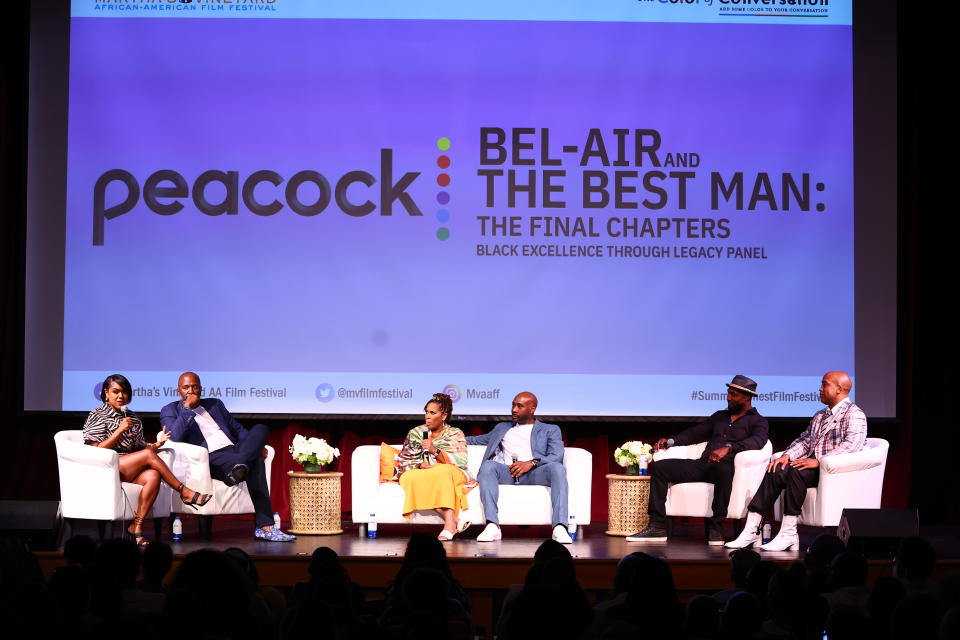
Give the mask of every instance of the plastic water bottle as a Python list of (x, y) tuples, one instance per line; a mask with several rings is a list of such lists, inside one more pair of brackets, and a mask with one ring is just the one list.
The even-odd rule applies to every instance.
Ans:
[(179, 515), (176, 515), (171, 527), (172, 533), (172, 542), (181, 542), (182, 540), (183, 527), (181, 519)]
[(568, 532), (572, 540), (577, 540), (577, 527), (576, 520), (574, 514), (569, 516)]
[(273, 517), (274, 522), (274, 526), (278, 529), (282, 528), (281, 527), (281, 520), (280, 516), (278, 512), (274, 512)]
[(762, 528), (762, 532), (761, 536), (763, 545), (770, 542), (772, 538), (772, 527), (768, 521), (764, 521)]
[(646, 454), (641, 454), (638, 460), (638, 467), (640, 476), (648, 476), (648, 458)]
[(375, 513), (370, 513), (370, 521), (367, 528), (367, 538), (372, 539), (377, 539), (377, 523), (375, 517)]

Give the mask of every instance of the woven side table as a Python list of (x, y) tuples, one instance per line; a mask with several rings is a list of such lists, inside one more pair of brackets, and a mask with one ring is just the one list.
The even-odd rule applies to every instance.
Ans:
[(609, 529), (605, 533), (612, 536), (629, 536), (645, 528), (649, 522), (648, 509), (650, 476), (608, 474), (608, 523)]
[(342, 534), (341, 525), (341, 472), (312, 473), (288, 471), (291, 523), (288, 532), (296, 534), (319, 535)]

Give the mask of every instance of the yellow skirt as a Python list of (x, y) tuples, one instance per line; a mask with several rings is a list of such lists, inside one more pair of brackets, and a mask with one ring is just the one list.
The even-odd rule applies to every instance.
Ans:
[(468, 506), (463, 487), (466, 481), (464, 474), (456, 465), (441, 463), (426, 469), (412, 469), (405, 472), (399, 477), (399, 483), (405, 494), (403, 514), (408, 520), (412, 511), (445, 508), (454, 509), (455, 515)]

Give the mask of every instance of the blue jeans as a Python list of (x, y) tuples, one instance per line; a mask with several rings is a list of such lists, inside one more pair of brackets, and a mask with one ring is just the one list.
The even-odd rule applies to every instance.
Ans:
[[(566, 528), (568, 521), (568, 488), (566, 470), (562, 463), (544, 463), (519, 477), (519, 485), (538, 485), (551, 487), (552, 525), (562, 524)], [(492, 460), (482, 462), (477, 478), (485, 517), (488, 522), (498, 523), (498, 501), (500, 484), (514, 484), (514, 479), (509, 472), (509, 466)]]

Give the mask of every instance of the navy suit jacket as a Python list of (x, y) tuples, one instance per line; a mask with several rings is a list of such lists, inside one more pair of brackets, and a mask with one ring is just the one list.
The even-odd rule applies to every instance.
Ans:
[[(534, 458), (539, 458), (542, 464), (553, 462), (562, 464), (564, 455), (564, 446), (560, 430), (557, 425), (545, 423), (535, 420), (531, 435), (531, 447)], [(503, 422), (497, 424), (489, 433), (478, 436), (470, 436), (466, 438), (468, 444), (487, 446), (483, 457), (484, 461), (493, 459), (506, 432), (516, 424), (512, 422)]]
[[(160, 416), (161, 425), (170, 432), (172, 440), (193, 444), (209, 448), (205, 439), (196, 421), (196, 414), (191, 410), (184, 407), (182, 401), (177, 401), (168, 404), (161, 409)], [(248, 430), (236, 421), (220, 400), (213, 398), (205, 398), (200, 400), (200, 404), (209, 414), (232, 443), (236, 445), (246, 437)]]

